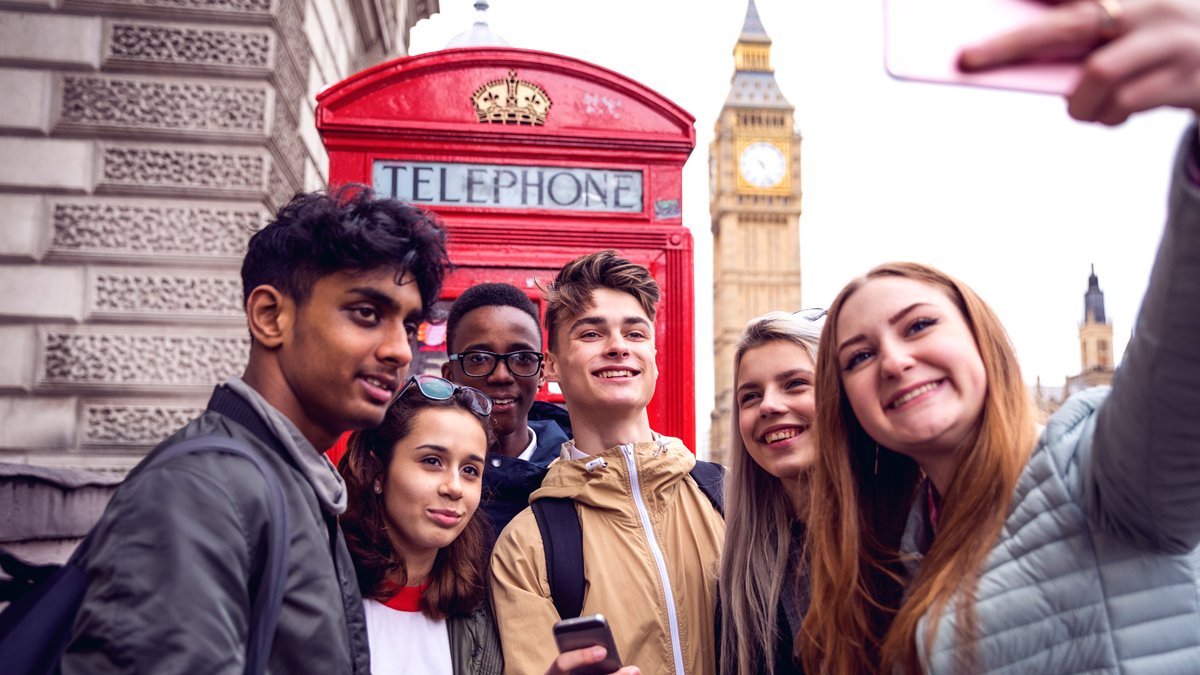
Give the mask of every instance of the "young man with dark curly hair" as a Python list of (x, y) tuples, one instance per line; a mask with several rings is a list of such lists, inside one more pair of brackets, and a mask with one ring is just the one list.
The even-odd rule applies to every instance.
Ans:
[[(288, 538), (283, 601), (265, 665), (271, 673), (369, 673), (369, 663), (361, 596), (337, 517), (346, 507), (345, 485), (321, 452), (345, 431), (378, 426), (407, 372), (416, 328), (437, 296), (448, 265), (444, 229), (425, 212), (355, 186), (333, 193), (299, 194), (250, 239), (242, 270), (244, 304), (251, 341), (245, 373), (216, 387), (207, 411), (161, 443), (118, 490), (77, 560), (89, 582), (63, 663), (63, 672), (243, 673), (257, 592), (263, 582), (270, 535), (283, 525), (268, 517), (269, 472), (281, 485)], [(261, 475), (247, 459), (229, 453), (201, 452), (154, 461), (157, 454), (195, 436), (230, 438), (270, 469)]]

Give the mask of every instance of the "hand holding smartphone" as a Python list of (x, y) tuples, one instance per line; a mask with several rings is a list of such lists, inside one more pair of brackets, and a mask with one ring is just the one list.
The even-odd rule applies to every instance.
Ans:
[(603, 661), (572, 670), (572, 675), (605, 675), (621, 669), (621, 661), (611, 631), (605, 618), (601, 613), (558, 621), (552, 629), (560, 653), (597, 646), (605, 647), (606, 655)]
[(887, 72), (895, 78), (928, 82), (979, 86), (1040, 93), (1066, 94), (1073, 90), (1079, 77), (1079, 64), (1072, 62), (1041, 62), (1002, 67), (974, 73), (965, 73), (958, 69), (958, 57), (963, 48), (1027, 24), (1053, 7), (1039, 0), (885, 0), (885, 65)]

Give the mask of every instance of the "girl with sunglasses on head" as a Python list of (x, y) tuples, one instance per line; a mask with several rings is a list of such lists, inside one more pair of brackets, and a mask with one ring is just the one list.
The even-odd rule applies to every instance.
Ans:
[(485, 454), (494, 441), (488, 418), (493, 402), (483, 393), (430, 375), (413, 376), (390, 407), (380, 428), (353, 433), (339, 467), (348, 491), (348, 507), (341, 521), (363, 595), (373, 675), (429, 674), (490, 675), (502, 673), (503, 665), (497, 634), (486, 599), (486, 555), (485, 526), (476, 513), (480, 501)]
[[(1112, 387), (1089, 389), (1074, 396), (1039, 430), (1012, 345), (991, 309), (964, 284), (923, 264), (883, 264), (845, 287), (830, 308), (818, 359), (818, 459), (813, 469), (809, 540), (813, 597), (801, 634), (806, 669), (833, 675), (869, 673), (1200, 673), (1200, 339), (1200, 139), (1194, 119), (1180, 145), (1170, 191), (1168, 219), (1136, 327)], [(1195, 0), (1108, 0), (1059, 5), (1027, 27), (963, 53), (974, 68), (1052, 55), (1086, 54), (1080, 84), (1068, 98), (1072, 116), (1114, 124), (1141, 110), (1174, 104), (1200, 114), (1200, 3)]]
[(735, 351), (733, 440), (726, 486), (726, 539), (721, 562), (719, 584), (720, 605), (718, 638), (721, 673), (781, 675), (803, 672), (792, 646), (806, 608), (809, 591), (802, 551), (804, 522), (808, 509), (808, 471), (816, 455), (814, 420), (816, 403), (813, 386), (822, 311), (805, 310), (799, 313), (772, 312), (751, 320), (740, 336)]

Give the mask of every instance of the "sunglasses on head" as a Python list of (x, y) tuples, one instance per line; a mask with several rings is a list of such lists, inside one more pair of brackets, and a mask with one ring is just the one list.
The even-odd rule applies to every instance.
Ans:
[(824, 318), (827, 314), (827, 310), (822, 308), (809, 308), (793, 312), (793, 315), (811, 323), (816, 322)]
[(446, 379), (432, 375), (415, 375), (410, 377), (398, 395), (397, 399), (404, 397), (408, 392), (414, 389), (420, 393), (426, 399), (438, 401), (447, 400), (457, 395), (458, 399), (465, 404), (474, 413), (482, 417), (487, 417), (493, 409), (493, 402), (491, 398), (480, 390), (471, 387), (458, 385)]

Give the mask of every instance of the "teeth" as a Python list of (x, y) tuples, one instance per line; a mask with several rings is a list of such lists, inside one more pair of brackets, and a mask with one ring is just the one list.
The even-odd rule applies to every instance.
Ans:
[(391, 386), (383, 381), (375, 377), (368, 376), (363, 379), (369, 384), (376, 387), (386, 390), (391, 391)]
[(599, 377), (606, 379), (617, 377), (632, 377), (633, 375), (632, 371), (624, 370), (615, 370), (611, 371), (606, 371), (599, 373)]
[(923, 394), (937, 388), (940, 383), (933, 382), (926, 385), (924, 385), (904, 395), (895, 401), (889, 406), (894, 409), (895, 409)]
[(500, 399), (493, 399), (494, 405), (505, 405), (510, 404), (515, 402), (515, 399)]
[(764, 439), (766, 443), (771, 443), (792, 438), (799, 435), (803, 432), (801, 429), (794, 428), (790, 428), (772, 432), (766, 435)]

